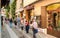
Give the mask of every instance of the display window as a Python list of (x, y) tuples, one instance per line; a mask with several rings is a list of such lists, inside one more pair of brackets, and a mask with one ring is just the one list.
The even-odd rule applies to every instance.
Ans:
[[(48, 18), (48, 28), (50, 28), (50, 27), (55, 30), (60, 31), (60, 11), (59, 7), (60, 9), (60, 4), (51, 4), (53, 5), (49, 5), (47, 8)], [(57, 10), (57, 11), (56, 12), (56, 10)]]

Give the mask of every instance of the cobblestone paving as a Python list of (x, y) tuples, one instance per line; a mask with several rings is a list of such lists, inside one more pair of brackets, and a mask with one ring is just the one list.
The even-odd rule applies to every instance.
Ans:
[[(30, 30), (28, 34), (26, 34), (25, 30), (21, 31), (20, 29), (20, 31), (17, 29), (13, 27), (14, 28), (12, 28), (14, 32), (18, 35), (19, 38), (33, 38), (33, 34), (31, 30)], [(39, 38), (40, 38), (40, 37), (39, 36)]]
[[(14, 28), (12, 28), (14, 32), (18, 35), (19, 38), (32, 38), (33, 36), (34, 35), (30, 33), (26, 34), (25, 30), (22, 31), (21, 29), (18, 30), (13, 27)], [(19, 30), (20, 30), (20, 31), (19, 32)]]
[(14, 32), (18, 35), (19, 38), (25, 38), (23, 34), (21, 34), (23, 33), (17, 30), (17, 29), (13, 27), (14, 28), (12, 28)]
[(4, 27), (2, 30), (1, 34), (1, 38), (10, 38), (10, 36), (6, 28)]

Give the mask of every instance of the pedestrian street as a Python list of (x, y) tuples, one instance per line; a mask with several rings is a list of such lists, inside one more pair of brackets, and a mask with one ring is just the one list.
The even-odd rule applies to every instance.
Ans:
[[(6, 36), (8, 36), (8, 38), (33, 38), (33, 33), (32, 30), (30, 29), (29, 33), (28, 34), (25, 32), (25, 30), (22, 31), (21, 29), (16, 29), (13, 24), (13, 27), (11, 29), (7, 23), (6, 26), (7, 29), (4, 30), (8, 32), (6, 33), (7, 35)], [(53, 37), (53, 38), (57, 38), (49, 35), (49, 36), (45, 34), (40, 32), (36, 34), (36, 36), (37, 38), (48, 38), (49, 37), (49, 38), (52, 38)], [(5, 34), (4, 32), (3, 34)], [(8, 33), (8, 34), (7, 33)], [(5, 36), (5, 35), (4, 35)], [(6, 38), (7, 38), (7, 37)]]

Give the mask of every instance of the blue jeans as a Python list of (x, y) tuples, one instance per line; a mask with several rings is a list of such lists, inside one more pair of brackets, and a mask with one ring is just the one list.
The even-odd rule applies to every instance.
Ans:
[(29, 25), (27, 25), (26, 28), (26, 33), (29, 33)]
[(33, 28), (33, 38), (36, 38), (36, 34), (38, 31), (38, 30)]

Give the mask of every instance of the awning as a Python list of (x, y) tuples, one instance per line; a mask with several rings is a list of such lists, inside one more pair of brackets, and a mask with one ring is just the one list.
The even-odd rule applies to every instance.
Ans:
[(55, 10), (59, 8), (60, 7), (60, 3), (56, 3), (58, 4), (54, 4), (47, 6), (47, 10), (49, 11), (50, 10)]
[(35, 7), (32, 5), (25, 7), (27, 11), (28, 10), (33, 9)]

